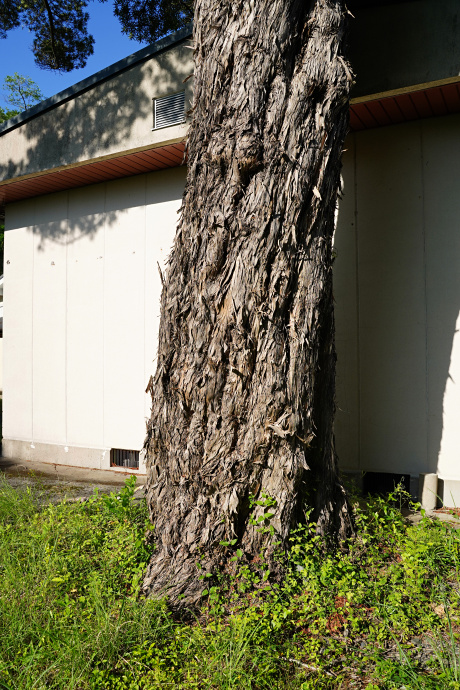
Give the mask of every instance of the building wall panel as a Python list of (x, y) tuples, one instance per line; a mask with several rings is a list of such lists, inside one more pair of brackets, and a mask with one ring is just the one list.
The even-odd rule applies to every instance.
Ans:
[(401, 2), (383, 2), (361, 3), (365, 6), (352, 11), (357, 16), (350, 24), (350, 59), (352, 67), (357, 76), (352, 96), (375, 93), (457, 76), (460, 72), (460, 8), (457, 0), (445, 0), (441, 3), (434, 0), (409, 0)]
[[(345, 198), (341, 203), (335, 242), (338, 252), (334, 268), (338, 365), (336, 434), (339, 457), (344, 468), (401, 473), (437, 472), (442, 482), (460, 481), (458, 420), (460, 415), (460, 317), (460, 188), (460, 116), (454, 115), (354, 134), (356, 175), (348, 152), (344, 160)], [(353, 200), (353, 183), (357, 233), (356, 258), (347, 244)], [(356, 423), (359, 428), (361, 464), (349, 460), (355, 455), (352, 430)], [(350, 346), (356, 332), (359, 346), (357, 370), (353, 370)], [(355, 277), (353, 267), (356, 259), (359, 321), (354, 321), (356, 305), (352, 290)], [(358, 383), (359, 405), (350, 408), (348, 399)], [(343, 413), (347, 409), (351, 410), (349, 418)]]
[(66, 444), (93, 447), (103, 447), (103, 404), (104, 368), (103, 363), (104, 321), (103, 286), (104, 276), (105, 184), (69, 191), (67, 262), (67, 312), (66, 316), (67, 358), (66, 366), (67, 384), (67, 435)]
[(3, 398), (8, 402), (3, 404), (3, 427), (2, 432), (4, 438), (19, 438), (31, 442), (33, 434), (33, 354), (33, 287), (35, 199), (9, 206), (5, 224), (4, 307), (3, 339), (4, 353)]
[(33, 440), (51, 443), (66, 443), (66, 362), (67, 352), (66, 329), (67, 297), (67, 211), (68, 195), (66, 191), (49, 197), (36, 198), (35, 208), (34, 243), (33, 298)]
[(4, 436), (18, 442), (5, 445), (5, 452), (27, 448), (27, 460), (33, 456), (34, 440), (40, 448), (57, 448), (48, 461), (82, 465), (108, 467), (110, 447), (141, 450), (145, 436), (145, 418), (149, 415), (150, 401), (144, 391), (154, 367), (161, 287), (157, 263), (163, 267), (174, 236), (186, 173), (181, 169), (155, 173), (51, 195), (7, 207), (7, 222), (5, 296), (5, 331), (12, 336), (5, 340)]
[(357, 183), (360, 325), (359, 341), (361, 405), (361, 447), (363, 468), (378, 471), (398, 472), (403, 465), (411, 473), (426, 462), (426, 336), (423, 217), (421, 171), (420, 129), (417, 123), (367, 132), (357, 139)]
[(145, 176), (118, 181), (107, 185), (104, 263), (104, 446), (141, 450), (145, 436), (144, 405), (144, 336), (145, 264), (144, 260), (145, 240)]
[(427, 363), (429, 419), (429, 461), (427, 471), (437, 472), (445, 479), (460, 478), (460, 444), (459, 431), (460, 409), (460, 229), (460, 116), (424, 121), (422, 126), (424, 191), (424, 206), (427, 265), (426, 269), (427, 291)]
[[(355, 208), (357, 228), (357, 244), (356, 248), (358, 317), (357, 322), (359, 407), (355, 407), (351, 417), (359, 427), (360, 469), (387, 472), (418, 472), (427, 465), (426, 314), (426, 303), (421, 131), (418, 122), (355, 134)], [(335, 281), (342, 286), (342, 294), (337, 305), (337, 340), (339, 377), (350, 361), (345, 345), (349, 340), (348, 329), (354, 330), (353, 318), (356, 307), (355, 299), (346, 299), (345, 294), (352, 293), (353, 274), (339, 261), (335, 268)], [(339, 454), (344, 458), (343, 467), (353, 469), (349, 459), (354, 452), (344, 430), (337, 425)], [(338, 407), (352, 388), (352, 381), (339, 381)], [(350, 164), (345, 167), (345, 195), (354, 182)], [(339, 213), (338, 238), (348, 230)]]
[(360, 466), (359, 355), (358, 348), (359, 298), (357, 288), (358, 272), (356, 195), (355, 167), (356, 163), (355, 136), (348, 137), (343, 163), (343, 174), (344, 184), (343, 197), (340, 204), (334, 241), (334, 249), (336, 256), (334, 262), (334, 293), (336, 324), (336, 347), (338, 352), (336, 388), (337, 392), (337, 403), (335, 429), (341, 464), (346, 470), (359, 470)]

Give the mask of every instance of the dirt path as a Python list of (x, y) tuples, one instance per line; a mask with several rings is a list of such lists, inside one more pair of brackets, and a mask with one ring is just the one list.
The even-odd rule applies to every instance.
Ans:
[[(108, 493), (119, 490), (131, 473), (127, 472), (81, 468), (58, 465), (53, 465), (41, 462), (22, 462), (8, 459), (0, 458), (0, 477), (13, 487), (22, 487), (31, 486), (45, 491), (48, 499), (55, 501), (62, 500), (65, 496), (73, 500), (81, 500), (89, 497), (96, 487), (100, 493)], [(137, 475), (137, 494), (141, 495), (146, 475)]]

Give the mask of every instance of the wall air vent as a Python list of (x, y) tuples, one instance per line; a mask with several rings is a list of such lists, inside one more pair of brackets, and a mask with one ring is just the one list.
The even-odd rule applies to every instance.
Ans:
[(118, 449), (112, 448), (110, 452), (110, 465), (114, 467), (119, 467), (133, 469), (139, 469), (139, 451), (132, 450)]
[(363, 492), (365, 496), (374, 495), (386, 495), (391, 492), (393, 492), (398, 485), (401, 484), (404, 490), (408, 492), (410, 491), (410, 475), (408, 474), (391, 473), (383, 472), (366, 472), (363, 477)]
[(153, 99), (154, 113), (154, 129), (157, 129), (182, 123), (185, 121), (185, 91), (183, 91), (169, 96)]

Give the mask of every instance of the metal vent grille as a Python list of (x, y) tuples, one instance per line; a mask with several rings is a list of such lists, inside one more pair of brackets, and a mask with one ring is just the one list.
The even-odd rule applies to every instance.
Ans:
[(119, 449), (112, 448), (110, 452), (110, 462), (111, 466), (121, 467), (125, 468), (134, 469), (139, 469), (139, 455), (140, 451), (131, 450)]
[(154, 99), (154, 128), (156, 129), (181, 123), (185, 121), (185, 91), (161, 98)]

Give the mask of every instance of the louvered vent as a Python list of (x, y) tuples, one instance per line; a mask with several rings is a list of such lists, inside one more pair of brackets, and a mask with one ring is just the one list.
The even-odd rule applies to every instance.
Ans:
[(110, 452), (110, 462), (111, 466), (121, 467), (125, 468), (134, 469), (139, 469), (139, 451), (132, 450), (118, 449), (112, 448)]
[(181, 123), (185, 121), (185, 91), (161, 98), (154, 99), (154, 128), (156, 129)]

